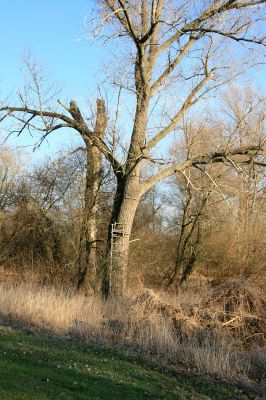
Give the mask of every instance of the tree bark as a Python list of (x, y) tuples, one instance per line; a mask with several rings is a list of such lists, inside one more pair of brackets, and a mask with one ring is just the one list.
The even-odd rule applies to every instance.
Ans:
[[(141, 195), (139, 179), (139, 167), (137, 167), (126, 177), (118, 177), (117, 182), (117, 187), (114, 202), (112, 214), (108, 230), (108, 236), (106, 260), (102, 283), (102, 294), (106, 299), (109, 295), (122, 296), (125, 292), (127, 284), (127, 277), (128, 261), (130, 238), (133, 222)], [(125, 233), (116, 239), (116, 250), (111, 255), (111, 228), (113, 223), (122, 224)]]
[[(78, 263), (78, 277), (77, 288), (78, 290), (82, 288), (89, 294), (95, 292), (97, 285), (97, 278), (96, 274), (97, 266), (97, 203), (102, 177), (102, 153), (92, 141), (88, 140), (86, 142), (86, 155), (87, 159), (86, 164), (86, 182), (84, 198), (84, 203), (83, 218), (80, 239)], [(103, 100), (97, 99), (97, 109), (96, 122), (94, 131), (98, 138), (102, 139), (103, 138), (106, 126), (106, 114), (105, 105)]]

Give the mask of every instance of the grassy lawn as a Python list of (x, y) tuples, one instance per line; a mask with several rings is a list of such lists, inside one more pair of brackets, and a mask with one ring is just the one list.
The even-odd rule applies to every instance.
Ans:
[(0, 400), (42, 400), (46, 399), (57, 400), (84, 400), (92, 399), (115, 400), (134, 399), (138, 400), (147, 399), (157, 399), (234, 400), (246, 398), (235, 394), (233, 389), (213, 382), (209, 378), (182, 374), (177, 376), (166, 372), (161, 372), (153, 365), (146, 362), (142, 363), (139, 358), (120, 353), (116, 350), (108, 349), (78, 341), (73, 341), (51, 337), (44, 334), (30, 334), (19, 332), (5, 333), (0, 333)]

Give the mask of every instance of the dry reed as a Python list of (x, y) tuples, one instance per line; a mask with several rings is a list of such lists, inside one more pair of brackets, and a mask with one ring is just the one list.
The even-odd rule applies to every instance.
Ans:
[[(261, 372), (265, 366), (265, 357), (261, 356), (256, 364), (256, 354), (262, 353), (263, 347), (244, 351), (235, 337), (228, 333), (228, 326), (223, 323), (229, 319), (215, 318), (219, 315), (222, 305), (214, 302), (206, 311), (206, 302), (210, 300), (212, 296), (211, 292), (196, 304), (190, 296), (190, 304), (180, 297), (167, 297), (169, 303), (165, 302), (162, 295), (155, 294), (152, 290), (142, 290), (137, 297), (122, 300), (112, 299), (106, 303), (98, 297), (87, 297), (71, 292), (66, 292), (31, 284), (22, 283), (15, 285), (0, 285), (0, 320), (4, 323), (21, 327), (50, 330), (57, 334), (97, 341), (116, 343), (144, 350), (150, 353), (157, 354), (176, 363), (182, 363), (194, 369), (232, 378), (233, 376), (246, 375), (263, 382), (266, 374)], [(216, 313), (212, 322), (205, 316), (214, 312), (215, 307)], [(214, 289), (213, 293), (217, 297), (218, 289)], [(254, 318), (256, 309), (252, 309), (252, 314)], [(260, 327), (262, 322), (260, 317)]]

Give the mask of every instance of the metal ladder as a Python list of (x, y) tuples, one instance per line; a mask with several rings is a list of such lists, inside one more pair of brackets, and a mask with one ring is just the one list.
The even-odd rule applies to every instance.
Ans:
[(113, 223), (111, 226), (111, 246), (110, 263), (112, 268), (113, 264), (113, 263), (116, 256), (122, 256), (124, 255), (120, 253), (122, 252), (123, 254), (125, 247), (125, 239), (128, 235), (126, 227), (127, 227), (126, 224), (118, 223)]

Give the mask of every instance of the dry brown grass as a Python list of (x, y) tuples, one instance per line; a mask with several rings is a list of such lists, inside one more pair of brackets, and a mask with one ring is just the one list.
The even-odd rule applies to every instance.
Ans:
[[(115, 298), (105, 303), (98, 297), (85, 297), (72, 292), (67, 293), (35, 284), (0, 284), (0, 317), (2, 322), (27, 328), (51, 330), (57, 334), (130, 346), (153, 354), (157, 354), (176, 363), (182, 363), (193, 369), (204, 371), (226, 377), (245, 375), (260, 381), (260, 385), (264, 385), (266, 360), (265, 351), (261, 338), (266, 332), (256, 332), (253, 337), (254, 347), (249, 341), (249, 350), (246, 346), (245, 334), (250, 334), (250, 324), (254, 334), (254, 325), (257, 329), (264, 329), (263, 311), (262, 307), (264, 299), (259, 288), (244, 287), (235, 283), (210, 290), (202, 289), (193, 295), (193, 291), (186, 295), (170, 296), (162, 293), (157, 294), (147, 289), (141, 291), (137, 296), (120, 301)], [(235, 320), (231, 321), (235, 314), (241, 316), (245, 329), (234, 329)], [(226, 312), (227, 304), (235, 305)], [(248, 297), (242, 298), (246, 291), (250, 291)], [(261, 339), (255, 343), (256, 337)], [(259, 324), (255, 323), (257, 317)]]
[(255, 342), (257, 345), (266, 346), (266, 294), (265, 290), (254, 283), (246, 280), (235, 280), (226, 283), (215, 288), (203, 298), (199, 309), (207, 309), (206, 313), (202, 315), (203, 323), (205, 318), (209, 319), (209, 323), (213, 329), (226, 331), (227, 334), (239, 340), (242, 345), (246, 347), (253, 346)]

